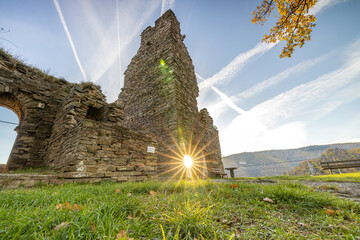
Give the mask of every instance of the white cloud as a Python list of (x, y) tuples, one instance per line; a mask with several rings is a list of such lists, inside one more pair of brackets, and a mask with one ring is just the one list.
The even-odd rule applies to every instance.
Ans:
[(360, 73), (360, 59), (355, 60), (345, 66), (322, 76), (310, 82), (298, 86), (258, 105), (251, 110), (255, 111), (258, 117), (264, 120), (268, 126), (276, 123), (280, 120), (288, 118), (298, 113), (303, 111), (307, 108), (312, 108), (316, 104), (318, 104), (325, 99), (329, 97), (343, 87), (355, 80)]
[(243, 53), (241, 53), (234, 58), (229, 64), (224, 67), (218, 72), (211, 77), (204, 80), (204, 81), (200, 82), (199, 86), (200, 90), (214, 86), (212, 85), (223, 83), (228, 81), (235, 77), (245, 66), (245, 65), (255, 57), (260, 56), (268, 51), (277, 44), (275, 43), (270, 44), (266, 43), (259, 43), (253, 48)]
[[(328, 54), (314, 59), (307, 60), (293, 66), (278, 74), (263, 81), (244, 91), (234, 96), (227, 96), (233, 102), (235, 102), (245, 98), (248, 98), (254, 96), (279, 83), (289, 78), (293, 74), (307, 70), (315, 65), (325, 59)], [(215, 119), (220, 116), (224, 112), (227, 110), (226, 105), (231, 106), (225, 103), (224, 99), (214, 104), (209, 107), (209, 111)], [(196, 74), (199, 80), (204, 80), (200, 75)]]
[(282, 72), (259, 83), (255, 85), (249, 89), (237, 95), (236, 94), (236, 99), (241, 98), (248, 98), (260, 93), (273, 86), (279, 83), (288, 78), (293, 74), (303, 71), (307, 70), (323, 60), (326, 56), (322, 56), (315, 59), (309, 59), (311, 60), (304, 61), (289, 68)]
[(325, 102), (307, 109), (303, 111), (302, 115), (308, 115), (312, 116), (312, 119), (315, 120), (319, 119), (332, 112), (336, 109), (344, 104), (351, 102), (359, 98), (360, 98), (359, 91), (360, 93), (360, 81), (354, 81), (354, 82), (341, 89), (340, 89), (329, 96), (327, 97)]
[[(256, 56), (260, 56), (268, 51), (275, 46), (278, 42), (269, 44), (267, 43), (259, 43), (253, 48), (243, 53), (241, 53), (226, 66), (219, 71), (211, 77), (204, 80), (204, 81), (200, 82), (199, 86), (200, 90), (208, 88), (216, 84), (220, 84), (228, 81), (234, 78), (244, 67), (244, 66)], [(343, 2), (346, 0), (320, 0), (309, 10), (309, 14), (315, 14), (319, 13), (326, 8), (334, 5), (341, 2)], [(266, 84), (271, 84), (271, 81), (280, 80), (282, 76), (278, 76), (278, 79), (273, 79), (267, 82), (262, 86), (258, 86), (257, 89), (253, 89), (249, 90), (248, 94), (253, 94), (249, 91), (261, 91), (261, 87), (266, 87)], [(165, 1), (167, 1), (163, 0), (163, 5)]]
[(119, 8), (119, 0), (116, 0), (116, 13), (117, 31), (117, 37), (118, 49), (117, 47), (118, 53), (118, 57), (119, 75), (119, 83), (121, 80), (122, 73), (121, 64), (121, 48), (120, 31), (120, 25)]
[[(228, 125), (226, 129), (220, 132), (220, 138), (223, 154), (227, 155), (244, 151), (257, 151), (267, 149), (294, 148), (303, 146), (306, 141), (306, 137), (305, 124), (299, 121), (288, 123), (272, 129), (266, 126), (258, 117), (254, 111), (249, 111), (247, 112), (240, 108), (225, 94), (215, 87), (211, 87), (220, 97), (223, 101), (221, 103), (233, 109), (240, 114)], [(218, 110), (219, 112), (226, 107), (224, 106)], [(210, 113), (213, 114), (214, 109), (210, 109)]]
[(250, 112), (235, 118), (228, 126), (227, 128), (220, 132), (220, 138), (223, 155), (227, 155), (247, 151), (258, 151), (268, 149), (279, 149), (300, 147), (304, 145), (307, 137), (305, 128), (305, 124), (299, 121), (285, 124), (276, 128), (271, 129), (264, 126), (255, 115)]
[(245, 151), (254, 151), (267, 149), (288, 148), (299, 147), (305, 145), (306, 139), (306, 126), (304, 122), (298, 121), (283, 124), (279, 126), (280, 122), (285, 122), (296, 115), (301, 114), (311, 113), (314, 120), (325, 115), (345, 103), (359, 98), (360, 83), (356, 82), (360, 74), (360, 39), (349, 47), (349, 54), (343, 66), (327, 74), (323, 75), (312, 81), (300, 85), (273, 98), (259, 104), (254, 107), (249, 111), (235, 118), (224, 130), (220, 131), (220, 138), (224, 155)]
[(173, 9), (175, 2), (175, 0), (162, 0), (161, 11), (161, 15), (165, 13), (168, 9)]
[(244, 114), (245, 112), (245, 111), (237, 106), (236, 105), (228, 96), (215, 87), (211, 86), (212, 90), (214, 90), (227, 105), (234, 110), (240, 114)]
[(309, 14), (313, 14), (311, 15), (317, 14), (329, 7), (330, 7), (341, 2), (345, 2), (345, 0), (318, 0), (316, 4), (310, 9), (309, 10)]
[(79, 58), (74, 44), (71, 36), (69, 31), (65, 20), (60, 7), (58, 0), (53, 0), (55, 6), (62, 24), (68, 39), (72, 50), (76, 61), (78, 65), (82, 75), (85, 81), (87, 81), (87, 78), (84, 70), (82, 66)]
[(339, 139), (333, 142), (334, 144), (337, 143), (349, 143), (360, 142), (360, 138), (353, 138), (349, 137), (346, 137)]
[[(160, 2), (157, 0), (152, 0), (150, 1), (133, 3), (122, 7), (121, 10), (122, 10), (119, 14), (121, 23), (126, 23), (127, 26), (121, 26), (122, 30), (122, 41), (120, 52), (123, 52), (129, 45), (139, 34), (142, 29), (143, 29), (146, 22), (157, 8)], [(101, 37), (102, 39), (91, 59), (90, 64), (91, 62), (92, 69), (90, 76), (91, 81), (96, 82), (111, 67), (119, 58), (119, 51), (113, 51), (118, 48), (117, 41), (116, 42), (118, 29), (116, 17), (108, 29), (108, 31)], [(144, 9), (146, 11), (140, 11)]]

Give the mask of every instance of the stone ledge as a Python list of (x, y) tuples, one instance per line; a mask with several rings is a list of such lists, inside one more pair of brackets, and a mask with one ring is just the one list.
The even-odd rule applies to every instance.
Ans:
[(125, 182), (126, 181), (135, 181), (152, 180), (157, 179), (157, 176), (135, 176), (136, 174), (131, 174), (132, 172), (129, 172), (131, 175), (127, 176), (118, 175), (114, 176), (108, 173), (107, 175), (100, 177), (90, 177), (86, 176), (78, 178), (63, 178), (58, 175), (49, 175), (27, 174), (0, 174), (0, 188), (9, 189), (14, 189), (22, 187), (28, 188), (46, 185), (56, 185), (74, 183), (99, 183), (103, 181)]

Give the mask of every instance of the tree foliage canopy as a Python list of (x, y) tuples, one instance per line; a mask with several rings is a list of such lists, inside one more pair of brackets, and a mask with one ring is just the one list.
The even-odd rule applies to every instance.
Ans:
[(253, 13), (254, 17), (251, 22), (263, 25), (276, 7), (278, 11), (279, 16), (274, 16), (278, 18), (276, 24), (270, 30), (270, 34), (265, 34), (262, 40), (263, 42), (272, 43), (276, 43), (280, 41), (286, 41), (287, 45), (283, 49), (280, 55), (281, 58), (286, 57), (290, 57), (294, 51), (295, 47), (301, 48), (305, 42), (310, 40), (312, 29), (315, 25), (316, 18), (312, 15), (308, 13), (310, 8), (316, 4), (317, 0), (263, 0)]

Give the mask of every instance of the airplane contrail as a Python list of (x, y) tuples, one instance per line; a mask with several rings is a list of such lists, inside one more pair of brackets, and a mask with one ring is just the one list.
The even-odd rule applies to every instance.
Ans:
[(200, 90), (205, 89), (203, 88), (208, 88), (216, 84), (225, 82), (233, 78), (244, 68), (247, 63), (257, 56), (261, 56), (262, 55), (268, 51), (277, 44), (277, 42), (275, 43), (260, 43), (258, 44), (253, 48), (245, 52), (238, 54), (229, 64), (222, 68), (219, 72), (215, 73), (212, 77), (205, 79), (205, 81), (200, 82), (199, 85)]
[(211, 86), (212, 90), (216, 92), (221, 98), (229, 107), (233, 109), (240, 114), (245, 114), (246, 112), (246, 111), (240, 108), (232, 101), (230, 97), (229, 97), (225, 94), (222, 92), (217, 88), (213, 86)]
[(74, 55), (76, 61), (79, 67), (83, 77), (85, 81), (88, 81), (84, 70), (79, 59), (75, 46), (73, 42), (69, 31), (60, 7), (58, 0), (53, 0), (55, 6), (62, 24), (68, 39)]
[(120, 23), (119, 12), (119, 0), (116, 0), (116, 11), (117, 27), (117, 32), (118, 48), (118, 54), (119, 70), (120, 74), (119, 77), (120, 83), (121, 81), (121, 77), (122, 73), (121, 66), (121, 52), (120, 35), (120, 26), (119, 21)]

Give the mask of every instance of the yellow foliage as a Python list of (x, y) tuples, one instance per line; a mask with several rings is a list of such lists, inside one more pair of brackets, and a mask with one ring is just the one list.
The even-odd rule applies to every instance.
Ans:
[(277, 8), (279, 16), (276, 16), (278, 19), (275, 25), (270, 30), (270, 34), (265, 34), (262, 40), (264, 42), (271, 43), (275, 43), (279, 41), (286, 41), (287, 45), (283, 49), (279, 57), (291, 57), (291, 56), (296, 46), (300, 48), (304, 45), (305, 41), (310, 41), (312, 29), (315, 25), (316, 18), (312, 15), (308, 13), (309, 9), (314, 6), (317, 0), (263, 0), (253, 13), (254, 17), (251, 22), (263, 25), (271, 14), (273, 9)]

